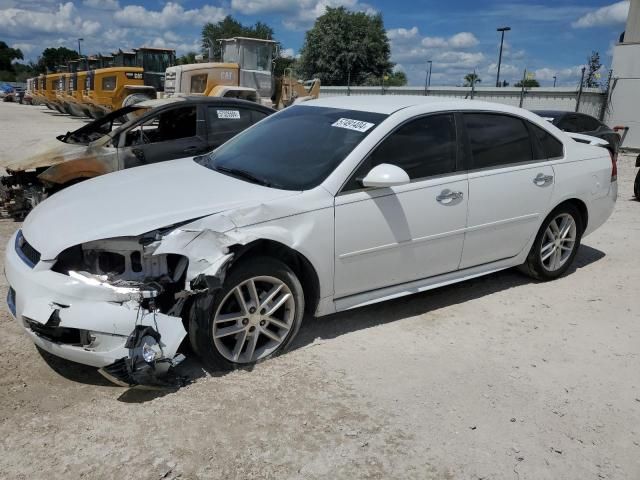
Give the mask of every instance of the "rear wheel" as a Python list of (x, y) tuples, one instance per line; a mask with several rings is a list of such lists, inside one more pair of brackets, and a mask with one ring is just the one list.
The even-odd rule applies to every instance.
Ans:
[(581, 215), (577, 208), (572, 205), (569, 204), (556, 208), (544, 221), (537, 235), (526, 261), (519, 269), (526, 274), (538, 280), (546, 281), (555, 279), (563, 275), (573, 262), (578, 250), (584, 228)]
[(302, 287), (297, 277), (289, 267), (280, 261), (267, 257), (259, 257), (243, 261), (230, 271), (221, 289), (198, 300), (195, 305), (190, 326), (190, 338), (192, 346), (207, 365), (216, 370), (229, 370), (257, 363), (284, 351), (294, 338), (301, 324), (304, 311), (304, 297)]

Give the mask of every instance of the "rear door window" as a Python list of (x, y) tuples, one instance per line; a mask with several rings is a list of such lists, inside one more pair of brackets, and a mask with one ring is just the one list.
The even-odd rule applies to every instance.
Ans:
[(465, 113), (464, 119), (472, 154), (472, 169), (504, 166), (533, 160), (533, 150), (529, 132), (523, 120), (515, 117), (500, 114), (478, 113)]
[(228, 140), (251, 125), (256, 122), (252, 118), (252, 110), (243, 108), (231, 107), (215, 107), (211, 106), (207, 108), (207, 126), (209, 141), (214, 148), (220, 145)]

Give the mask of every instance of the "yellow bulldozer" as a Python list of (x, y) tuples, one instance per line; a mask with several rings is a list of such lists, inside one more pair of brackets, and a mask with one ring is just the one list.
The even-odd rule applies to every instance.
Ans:
[[(287, 69), (282, 77), (276, 79), (273, 73), (273, 57), (277, 50), (277, 41), (240, 37), (233, 38), (218, 40), (221, 44), (222, 61), (173, 66), (166, 69), (165, 80), (165, 95), (171, 96), (180, 95), (196, 95), (239, 98), (260, 103), (279, 109), (283, 108), (294, 103), (318, 97), (320, 90), (320, 80), (316, 79), (306, 82), (301, 82), (294, 78), (291, 69)], [(213, 57), (211, 52), (209, 58)]]
[(129, 52), (120, 51), (114, 54), (113, 65), (105, 68), (91, 69), (87, 72), (84, 91), (82, 93), (83, 102), (90, 115), (95, 118), (99, 118), (114, 110), (146, 100), (156, 98), (158, 92), (164, 91), (165, 70), (175, 64), (175, 50), (142, 47)]

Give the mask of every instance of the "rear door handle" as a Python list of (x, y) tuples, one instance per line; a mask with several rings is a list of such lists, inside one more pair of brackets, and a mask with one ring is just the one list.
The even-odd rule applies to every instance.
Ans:
[(444, 189), (436, 198), (437, 201), (442, 204), (450, 204), (456, 200), (459, 200), (463, 198), (463, 192), (457, 191), (453, 191), (448, 189)]
[(542, 173), (540, 173), (533, 179), (533, 183), (538, 186), (545, 186), (553, 182), (554, 177), (551, 175), (546, 175)]

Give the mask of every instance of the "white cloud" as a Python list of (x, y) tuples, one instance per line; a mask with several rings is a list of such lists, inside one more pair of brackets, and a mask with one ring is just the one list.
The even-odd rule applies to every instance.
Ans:
[(568, 85), (578, 85), (581, 77), (581, 70), (584, 65), (577, 65), (575, 66), (560, 68), (553, 68), (545, 67), (534, 70), (535, 78), (542, 82), (553, 82), (553, 77), (556, 76), (557, 86)]
[(378, 11), (371, 6), (358, 0), (300, 0), (296, 2), (288, 2), (285, 0), (266, 1), (262, 0), (236, 0), (237, 3), (273, 4), (281, 8), (289, 6), (287, 10), (279, 10), (280, 13), (286, 13), (283, 17), (285, 18), (282, 23), (288, 29), (295, 30), (306, 29), (310, 27), (317, 18), (325, 13), (327, 7), (335, 8), (340, 7), (344, 7), (352, 11), (364, 12), (368, 14), (374, 14)]
[(10, 8), (0, 11), (0, 30), (3, 34), (16, 39), (29, 39), (38, 34), (59, 35), (68, 35), (71, 31), (76, 36), (89, 36), (94, 35), (100, 30), (101, 26), (99, 22), (91, 20), (83, 20), (76, 10), (72, 2), (59, 4), (56, 11), (36, 11), (17, 8)]
[(100, 10), (119, 10), (120, 6), (118, 0), (84, 0), (83, 3), (85, 6)]
[(25, 56), (29, 53), (33, 51), (35, 48), (34, 44), (23, 42), (19, 42), (11, 45), (11, 48), (15, 48), (21, 50)]
[(479, 42), (477, 38), (472, 33), (468, 32), (461, 32), (456, 34), (449, 38), (448, 45), (452, 48), (469, 48), (477, 46)]
[(629, 1), (621, 1), (595, 10), (584, 15), (571, 24), (575, 28), (586, 28), (619, 24), (626, 22), (630, 4)]
[[(502, 79), (505, 77), (517, 77), (518, 75), (522, 76), (523, 71), (520, 68), (510, 64), (502, 63), (500, 68), (501, 78)], [(487, 67), (486, 71), (488, 74), (495, 75), (497, 74), (497, 63), (492, 63)]]
[(225, 17), (226, 13), (223, 8), (209, 5), (205, 5), (197, 9), (185, 10), (183, 6), (177, 3), (169, 2), (164, 5), (161, 11), (147, 10), (145, 7), (137, 5), (128, 5), (114, 14), (115, 21), (118, 25), (130, 27), (142, 28), (146, 30), (157, 29), (165, 29), (186, 24), (201, 25), (206, 22), (216, 22), (221, 20)]
[(418, 37), (419, 33), (418, 28), (415, 26), (410, 29), (401, 28), (391, 29), (387, 29), (387, 36), (390, 41), (401, 42), (406, 41), (410, 41), (414, 40)]
[(307, 6), (310, 2), (306, 1), (288, 0), (231, 0), (231, 7), (232, 9), (247, 15), (251, 15), (263, 13), (288, 12), (296, 10), (298, 6)]
[(293, 58), (295, 57), (295, 53), (294, 49), (290, 48), (280, 49), (280, 56), (283, 58)]

